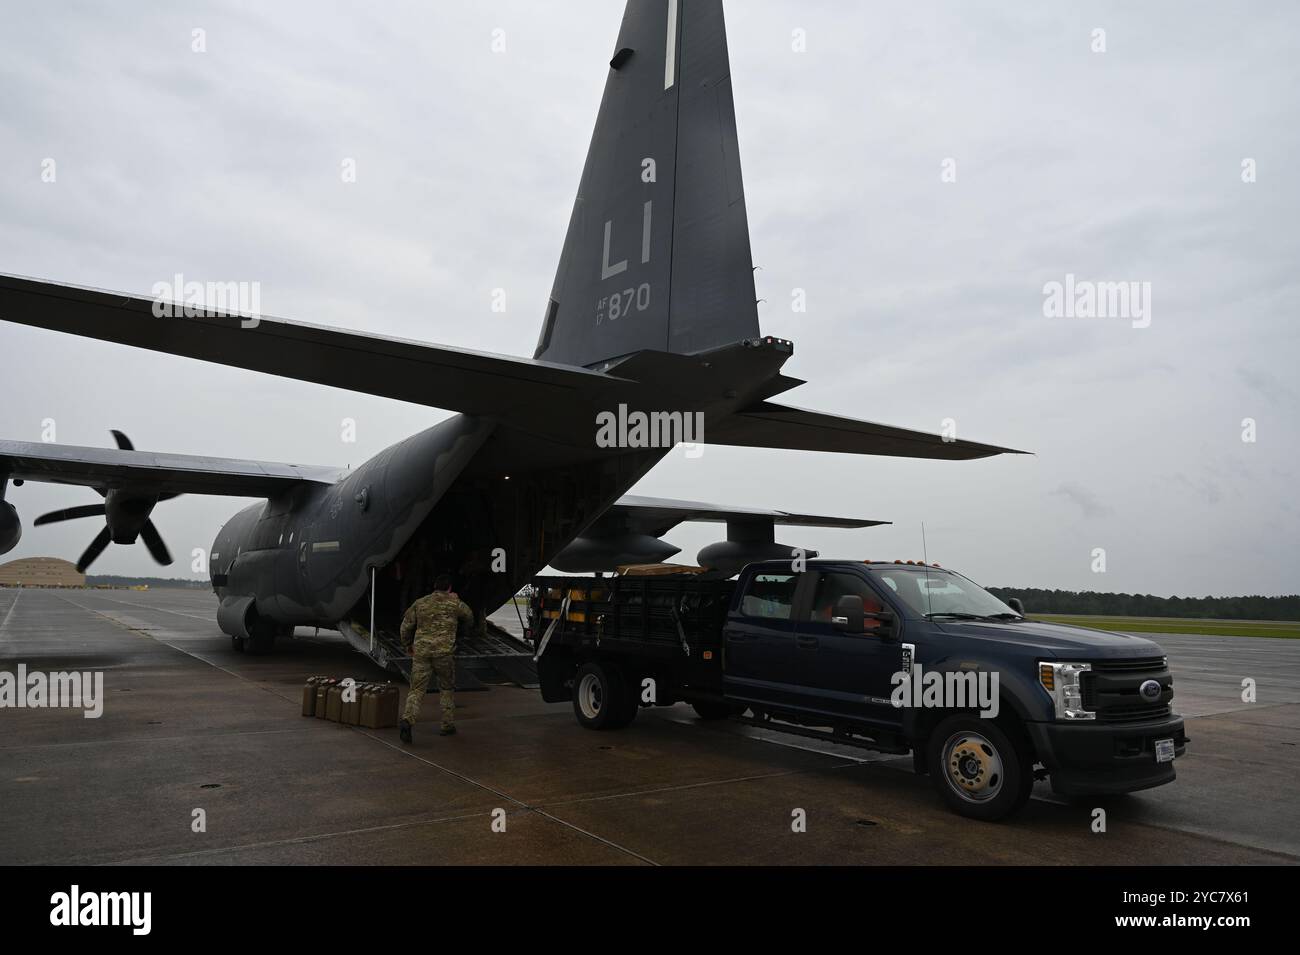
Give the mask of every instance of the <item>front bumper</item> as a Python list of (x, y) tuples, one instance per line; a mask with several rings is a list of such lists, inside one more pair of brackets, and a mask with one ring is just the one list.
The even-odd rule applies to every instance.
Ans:
[[(1124, 793), (1163, 785), (1176, 779), (1175, 760), (1184, 755), (1189, 741), (1184, 732), (1184, 721), (1180, 716), (1172, 715), (1152, 722), (1119, 724), (1095, 723), (1028, 722), (1026, 726), (1039, 761), (1049, 771), (1053, 792), (1064, 795), (1100, 795)], [(1155, 740), (1174, 739), (1175, 761), (1160, 763), (1155, 762)]]

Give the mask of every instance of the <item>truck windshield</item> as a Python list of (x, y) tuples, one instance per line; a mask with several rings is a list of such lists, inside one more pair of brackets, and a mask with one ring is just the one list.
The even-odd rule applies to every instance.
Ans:
[(1019, 619), (1020, 615), (993, 595), (964, 577), (941, 569), (886, 566), (871, 569), (872, 575), (892, 591), (912, 610), (923, 616), (965, 619)]

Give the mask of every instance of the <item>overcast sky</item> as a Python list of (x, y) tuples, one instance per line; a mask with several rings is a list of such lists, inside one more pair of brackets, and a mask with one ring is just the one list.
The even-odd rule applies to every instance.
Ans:
[[(786, 372), (810, 380), (783, 402), (937, 433), (951, 417), (960, 437), (1030, 450), (1036, 455), (949, 462), (710, 447), (696, 460), (677, 449), (639, 484), (636, 493), (889, 520), (894, 526), (856, 531), (788, 529), (780, 538), (834, 556), (919, 559), (924, 520), (930, 558), (987, 584), (1188, 595), (1300, 591), (1300, 225), (1300, 69), (1295, 47), (1300, 11), (1293, 3), (820, 3), (747, 0), (727, 6), (731, 61), (763, 331), (796, 340)], [(263, 314), (531, 357), (623, 10), (619, 2), (516, 3), (11, 4), (0, 37), (0, 271), (145, 295), (176, 272), (197, 280), (260, 282)], [(37, 442), (52, 418), (59, 443), (107, 446), (116, 427), (143, 449), (352, 466), (447, 414), (340, 390), (0, 323), (0, 437)], [(100, 527), (93, 519), (34, 529), (30, 520), (46, 510), (99, 500), (91, 490), (31, 484), (8, 492), (27, 524), (15, 556), (55, 555), (74, 560)], [(1044, 285), (1076, 280), (1150, 282), (1150, 320), (1045, 317)], [(160, 505), (154, 519), (176, 555), (209, 546), (220, 524), (246, 501), (190, 496)], [(109, 548), (96, 573), (189, 574), (188, 558), (161, 572), (141, 545)], [(722, 534), (718, 525), (690, 525), (668, 535), (688, 556)], [(357, 421), (356, 443), (341, 440), (343, 418)], [(343, 160), (356, 160), (356, 183), (342, 182)], [(792, 290), (806, 290), (807, 312), (792, 310)], [(495, 288), (506, 290), (506, 312), (490, 310)], [(1105, 548), (1106, 573), (1094, 573), (1094, 548)]]

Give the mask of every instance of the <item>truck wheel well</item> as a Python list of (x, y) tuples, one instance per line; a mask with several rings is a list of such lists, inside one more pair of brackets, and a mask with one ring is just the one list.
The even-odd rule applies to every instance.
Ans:
[[(977, 716), (980, 711), (976, 709), (961, 710), (947, 709), (924, 709), (918, 714), (910, 742), (913, 752), (914, 767), (919, 775), (928, 773), (926, 754), (933, 729), (944, 719), (957, 713), (967, 712)], [(999, 712), (994, 721), (1029, 754), (1031, 764), (1037, 761), (1036, 753), (1019, 710), (1006, 694), (999, 694)]]

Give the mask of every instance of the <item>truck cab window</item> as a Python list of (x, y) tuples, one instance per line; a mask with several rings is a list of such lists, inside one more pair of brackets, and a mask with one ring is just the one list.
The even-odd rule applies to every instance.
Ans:
[(758, 574), (753, 577), (741, 605), (741, 611), (745, 616), (786, 620), (790, 619), (797, 578), (796, 574)]
[[(862, 598), (864, 609), (868, 614), (882, 612), (885, 608), (866, 581), (852, 574), (828, 572), (820, 574), (814, 595), (811, 611), (811, 620), (818, 622), (831, 623), (835, 605), (840, 598), (847, 595), (856, 595)], [(879, 627), (882, 622), (868, 617), (865, 621), (865, 629), (871, 630)]]

